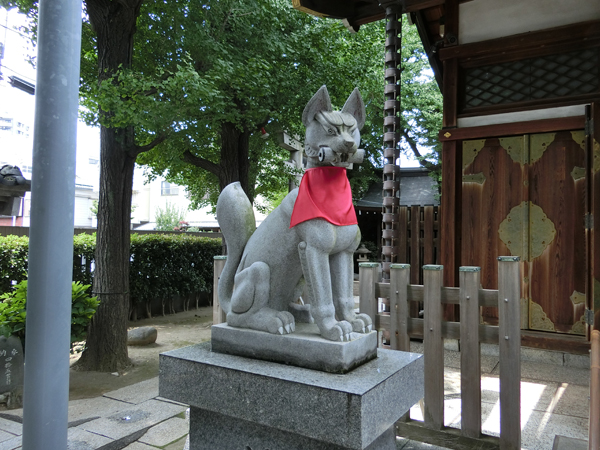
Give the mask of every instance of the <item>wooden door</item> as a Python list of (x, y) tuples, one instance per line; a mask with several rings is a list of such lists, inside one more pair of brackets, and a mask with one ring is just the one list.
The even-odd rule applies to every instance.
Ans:
[[(522, 328), (566, 333), (585, 334), (583, 318), (585, 307), (585, 234), (584, 228), (585, 138), (583, 131), (576, 131), (463, 141), (462, 242), (461, 265), (482, 266), (481, 282), (484, 288), (497, 289), (497, 256), (520, 256), (522, 263)], [(497, 323), (496, 308), (483, 308), (482, 315), (486, 323)]]

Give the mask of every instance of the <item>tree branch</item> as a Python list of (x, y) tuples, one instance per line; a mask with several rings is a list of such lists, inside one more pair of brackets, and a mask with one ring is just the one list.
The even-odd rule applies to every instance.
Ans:
[(188, 150), (185, 150), (182, 156), (183, 161), (208, 171), (219, 177), (221, 171), (220, 166), (206, 159), (197, 156), (193, 154)]
[(416, 141), (407, 134), (406, 130), (402, 131), (402, 135), (405, 139), (414, 155), (418, 161), (420, 165), (431, 171), (433, 171), (439, 168), (439, 165), (426, 160), (422, 155), (418, 149)]
[(167, 139), (167, 133), (162, 133), (158, 135), (149, 144), (142, 146), (134, 146), (132, 150), (129, 152), (131, 157), (135, 158), (140, 154), (148, 151), (152, 149)]

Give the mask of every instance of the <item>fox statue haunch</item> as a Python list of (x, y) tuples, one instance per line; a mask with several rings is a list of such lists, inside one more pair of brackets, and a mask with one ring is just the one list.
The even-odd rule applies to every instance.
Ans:
[[(345, 170), (350, 161), (358, 161), (360, 134), (365, 118), (365, 107), (357, 88), (350, 96), (341, 112), (333, 112), (327, 91), (324, 85), (307, 104), (302, 117), (306, 129), (305, 150), (308, 159), (307, 170), (300, 187), (290, 192), (279, 206), (256, 228), (252, 206), (238, 183), (232, 183), (222, 191), (217, 204), (217, 217), (228, 248), (228, 258), (219, 282), (219, 301), (226, 314), (228, 325), (280, 334), (292, 333), (295, 329), (295, 317), (316, 323), (323, 338), (336, 341), (349, 340), (352, 332), (371, 332), (372, 322), (368, 315), (354, 313), (353, 282), (353, 254), (360, 242), (360, 232), (357, 225)], [(305, 282), (309, 305), (302, 306), (292, 303), (302, 295)]]

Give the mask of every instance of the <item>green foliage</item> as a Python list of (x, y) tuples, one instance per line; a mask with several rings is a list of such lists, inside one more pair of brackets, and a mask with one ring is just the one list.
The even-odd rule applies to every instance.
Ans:
[[(221, 239), (200, 237), (185, 233), (170, 235), (131, 235), (130, 280), (130, 296), (133, 303), (150, 301), (155, 298), (172, 298), (178, 296), (184, 297), (197, 292), (209, 292), (212, 288), (214, 256), (222, 253)], [(16, 281), (15, 292), (10, 294), (17, 299), (22, 292), (26, 296), (27, 260), (28, 237), (7, 236), (0, 238), (0, 255), (4, 256), (0, 261), (0, 279), (2, 283), (2, 292), (8, 293), (13, 289), (12, 282)], [(74, 236), (73, 279), (79, 285), (91, 285), (93, 280), (92, 264), (95, 258), (96, 234), (80, 234)], [(77, 305), (78, 311), (85, 312), (82, 305)], [(74, 299), (80, 292), (74, 290)], [(24, 282), (26, 287), (20, 287)]]
[(155, 229), (159, 231), (172, 231), (176, 228), (180, 226), (180, 223), (184, 221), (185, 217), (185, 211), (179, 209), (176, 205), (166, 202), (165, 208), (163, 209), (158, 206), (155, 215), (155, 219), (156, 225)]
[[(23, 280), (13, 287), (12, 291), (0, 295), (0, 334), (6, 336), (15, 335), (24, 340), (25, 334), (27, 290), (27, 281)], [(71, 344), (85, 339), (88, 324), (95, 312), (99, 304), (97, 297), (90, 297), (87, 292), (91, 285), (84, 285), (78, 282), (72, 282), (72, 309), (71, 313), (72, 317), (71, 328)]]
[(25, 332), (27, 290), (27, 281), (23, 280), (14, 286), (13, 290), (0, 295), (0, 334), (5, 336), (16, 335), (23, 339)]
[(428, 59), (415, 26), (410, 26), (405, 19), (403, 25), (402, 58), (402, 85), (401, 102), (402, 110), (401, 149), (408, 156), (418, 160), (421, 165), (431, 170), (431, 175), (438, 183), (441, 178), (441, 144), (438, 139), (438, 133), (442, 126), (442, 96), (429, 64)]
[(77, 281), (86, 284), (92, 284), (92, 263), (95, 259), (96, 243), (96, 234), (88, 234), (82, 233), (74, 236), (73, 257), (73, 281)]
[(78, 282), (72, 282), (72, 303), (71, 338), (71, 343), (81, 341), (85, 339), (87, 331), (87, 327), (99, 304), (97, 297), (90, 297), (87, 292), (91, 285), (84, 285)]
[(28, 237), (24, 236), (0, 236), (0, 292), (7, 292), (12, 288), (13, 282), (17, 283), (27, 278), (28, 260)]
[(222, 253), (221, 241), (217, 239), (198, 237), (187, 234), (173, 235), (154, 235), (150, 234), (142, 235), (132, 234), (131, 241), (130, 289), (132, 303), (148, 302), (156, 298), (172, 298), (176, 296), (184, 297), (196, 292), (207, 292), (212, 289), (213, 267), (213, 257)]
[(98, 200), (94, 199), (92, 202), (92, 207), (90, 207), (90, 212), (95, 216), (99, 215), (98, 214), (98, 207), (99, 203)]
[[(372, 176), (371, 166), (380, 164), (382, 124), (381, 108), (383, 101), (383, 30), (379, 24), (365, 25), (358, 34), (352, 35), (337, 21), (319, 19), (292, 9), (288, 0), (240, 0), (210, 1), (199, 6), (187, 0), (172, 2), (151, 0), (143, 3), (135, 37), (133, 66), (98, 84), (90, 78), (83, 86), (88, 122), (116, 126), (134, 125), (138, 145), (146, 144), (162, 133), (167, 133), (168, 139), (153, 149), (139, 156), (137, 162), (148, 165), (150, 177), (164, 174), (168, 181), (187, 186), (194, 207), (215, 204), (220, 189), (219, 176), (229, 162), (224, 154), (223, 124), (231, 124), (241, 133), (249, 133), (249, 156), (238, 155), (249, 162), (247, 172), (250, 198), (260, 195), (270, 201), (287, 186), (290, 176), (283, 163), (288, 157), (288, 152), (280, 148), (275, 138), (279, 129), (302, 135), (301, 113), (306, 103), (322, 84), (327, 84), (334, 106), (340, 109), (353, 87), (359, 87), (367, 103), (369, 114), (363, 140), (369, 159), (354, 177)], [(186, 152), (202, 160), (201, 166), (193, 165), (183, 159)], [(368, 183), (353, 182), (358, 196)], [(262, 126), (271, 135), (266, 141), (259, 136)], [(86, 52), (84, 58), (96, 59), (94, 52)], [(110, 114), (100, 117), (97, 113), (99, 107)], [(86, 62), (82, 60), (82, 73), (87, 73)]]

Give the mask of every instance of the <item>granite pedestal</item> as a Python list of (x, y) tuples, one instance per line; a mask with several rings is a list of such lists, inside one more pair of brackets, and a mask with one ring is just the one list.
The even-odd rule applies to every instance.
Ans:
[(414, 404), (423, 397), (423, 355), (378, 349), (377, 358), (343, 375), (329, 373), (277, 363), (213, 352), (209, 342), (160, 354), (159, 396), (190, 405), (190, 450), (339, 450), (346, 449), (395, 450), (394, 423)]
[(295, 332), (287, 335), (278, 335), (245, 328), (235, 328), (224, 323), (215, 325), (211, 329), (211, 349), (215, 352), (247, 357), (286, 364), (333, 373), (346, 373), (361, 365), (377, 357), (377, 331), (366, 333), (351, 333), (351, 341), (336, 342), (321, 338), (317, 324), (297, 323)]

